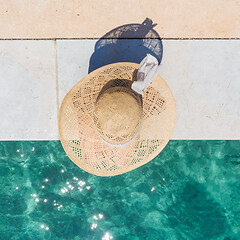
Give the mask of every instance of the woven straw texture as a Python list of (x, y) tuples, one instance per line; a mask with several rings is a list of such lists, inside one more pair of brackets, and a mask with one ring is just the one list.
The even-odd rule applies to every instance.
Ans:
[(143, 114), (142, 104), (141, 100), (133, 90), (128, 88), (118, 87), (114, 87), (109, 89), (99, 96), (96, 102), (93, 113), (93, 118), (96, 129), (101, 138), (108, 143), (113, 146), (122, 146), (130, 142), (136, 135), (139, 131), (142, 122)]
[(119, 86), (126, 87), (130, 87), (132, 81), (136, 80), (137, 72), (139, 65), (134, 63), (114, 63), (98, 69), (92, 72), (76, 84), (68, 93), (65, 97), (62, 103), (59, 114), (59, 133), (61, 142), (65, 151), (71, 160), (77, 165), (84, 170), (95, 175), (102, 176), (112, 176), (122, 174), (137, 168), (145, 164), (158, 155), (167, 144), (174, 129), (176, 114), (174, 99), (169, 88), (163, 79), (158, 75), (144, 93), (143, 104), (143, 120), (140, 132), (134, 140), (128, 145), (121, 147), (112, 147), (102, 141), (95, 130), (93, 118), (93, 111), (94, 105), (99, 94), (105, 88), (107, 83), (112, 87)]

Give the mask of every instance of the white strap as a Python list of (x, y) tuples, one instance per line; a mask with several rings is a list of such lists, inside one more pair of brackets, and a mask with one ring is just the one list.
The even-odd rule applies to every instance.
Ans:
[(157, 59), (150, 54), (146, 54), (148, 55), (141, 61), (137, 75), (137, 81), (134, 81), (132, 85), (132, 89), (143, 96), (144, 94), (145, 89), (150, 85), (153, 80), (157, 75), (158, 74), (160, 69), (160, 65), (158, 65), (158, 63)]

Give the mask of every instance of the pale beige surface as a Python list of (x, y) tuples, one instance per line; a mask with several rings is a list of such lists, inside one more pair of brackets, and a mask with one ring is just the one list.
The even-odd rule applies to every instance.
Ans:
[[(162, 67), (159, 74), (168, 84), (173, 94), (175, 100), (177, 113), (176, 125), (171, 139), (184, 139), (188, 140), (195, 139), (240, 139), (240, 60), (240, 40), (163, 40), (163, 54)], [(97, 40), (57, 40), (58, 61), (59, 93), (59, 105), (68, 91), (80, 80), (87, 75), (89, 66), (89, 60), (94, 51), (94, 46)], [(112, 59), (112, 52), (106, 52), (106, 58)], [(126, 49), (129, 42), (126, 39)], [(132, 42), (129, 47), (134, 46)], [(127, 55), (123, 51), (122, 55)]]
[[(240, 73), (240, 40), (163, 40), (164, 53), (160, 75), (167, 82), (175, 98), (177, 113), (176, 126), (171, 139), (240, 139), (240, 83), (239, 79)], [(38, 140), (45, 139), (54, 140), (58, 139), (56, 100), (56, 76), (54, 46), (54, 41), (0, 41), (0, 116), (2, 116), (0, 124), (0, 140), (20, 140), (33, 139)], [(59, 105), (68, 91), (79, 81), (88, 74), (89, 60), (94, 51), (95, 40), (57, 40), (58, 69), (58, 83)], [(112, 58), (108, 53), (107, 58)], [(17, 115), (19, 120), (15, 121)]]
[(56, 57), (54, 41), (34, 41), (0, 41), (0, 114), (1, 118), (0, 125), (0, 140), (49, 140), (58, 138), (57, 129), (57, 118), (56, 63)]
[(198, 1), (192, 0), (120, 0), (106, 0), (102, 1), (94, 0), (77, 0), (73, 1), (65, 0), (60, 1), (46, 0), (42, 1), (26, 0), (17, 1), (11, 0), (0, 0), (0, 39), (23, 38), (99, 38), (107, 32), (123, 24), (138, 23), (142, 23), (146, 17), (151, 18), (153, 22), (159, 24), (154, 28), (162, 38), (240, 38), (240, 0), (202, 0)]

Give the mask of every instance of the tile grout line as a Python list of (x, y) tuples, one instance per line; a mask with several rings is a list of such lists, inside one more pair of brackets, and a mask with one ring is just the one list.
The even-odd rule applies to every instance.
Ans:
[(55, 56), (55, 63), (56, 79), (56, 96), (57, 112), (57, 118), (58, 120), (59, 112), (59, 94), (58, 79), (58, 66), (57, 51), (57, 45), (56, 40), (54, 40), (54, 44)]
[[(0, 41), (6, 41), (10, 40), (14, 41), (23, 40), (29, 41), (27, 40), (55, 40), (53, 41), (60, 40), (91, 40), (108, 39), (144, 39), (142, 38), (113, 38), (115, 37), (109, 38), (111, 37), (105, 38), (100, 38), (102, 37), (97, 38), (93, 37), (86, 37), (78, 38), (74, 37), (72, 38), (0, 38)], [(161, 40), (240, 40), (240, 37), (226, 38), (213, 38), (215, 37), (203, 38), (167, 38), (163, 37), (163, 38), (160, 37)], [(145, 38), (148, 39), (157, 39), (155, 38)]]

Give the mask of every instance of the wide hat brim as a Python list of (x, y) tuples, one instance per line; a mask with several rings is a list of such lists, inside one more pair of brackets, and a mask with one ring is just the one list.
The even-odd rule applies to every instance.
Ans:
[(144, 93), (143, 104), (143, 120), (140, 132), (134, 140), (126, 146), (118, 147), (112, 147), (107, 144), (100, 138), (95, 129), (93, 119), (93, 112), (94, 104), (101, 90), (107, 83), (112, 82), (112, 86), (125, 86), (126, 80), (131, 81), (136, 80), (136, 74), (140, 64), (125, 62), (121, 62), (104, 66), (90, 73), (76, 84), (67, 94), (62, 102), (59, 114), (59, 134), (62, 145), (69, 158), (78, 166), (89, 173), (100, 176), (113, 176), (125, 173), (141, 166), (150, 161), (160, 153), (169, 141), (174, 128), (176, 117), (176, 110), (173, 96), (166, 82), (158, 75)]

